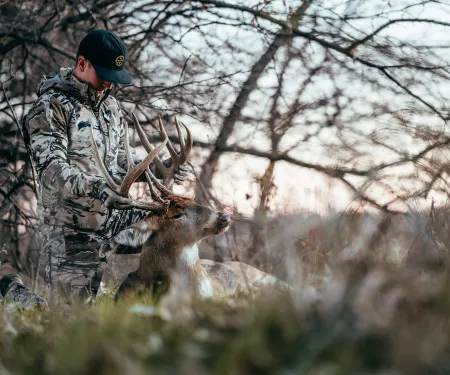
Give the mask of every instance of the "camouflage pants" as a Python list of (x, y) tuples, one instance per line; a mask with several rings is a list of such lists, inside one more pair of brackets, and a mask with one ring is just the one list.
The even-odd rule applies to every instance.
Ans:
[(86, 298), (97, 293), (108, 258), (112, 250), (107, 240), (129, 226), (151, 215), (148, 211), (136, 209), (128, 210), (112, 210), (107, 220), (99, 231), (88, 233), (78, 229), (51, 225), (41, 224), (45, 266), (45, 276), (47, 287), (53, 296), (57, 295), (65, 300), (69, 300), (79, 297)]

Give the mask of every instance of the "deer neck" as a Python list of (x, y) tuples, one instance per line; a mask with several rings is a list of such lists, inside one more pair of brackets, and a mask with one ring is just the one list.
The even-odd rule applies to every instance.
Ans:
[(214, 293), (213, 285), (206, 271), (201, 264), (199, 256), (198, 243), (180, 248), (173, 244), (169, 247), (167, 241), (160, 241), (156, 237), (150, 244), (149, 242), (141, 254), (140, 267), (140, 273), (141, 277), (144, 282), (151, 283), (156, 277), (160, 277), (161, 275), (168, 276), (175, 270), (187, 275), (195, 290), (201, 298), (205, 298), (212, 297)]
[(211, 281), (207, 273), (203, 267), (200, 262), (198, 244), (196, 243), (191, 246), (185, 246), (181, 251), (179, 259), (179, 266), (182, 272), (187, 272), (188, 276), (194, 287), (196, 291), (201, 298), (207, 298), (212, 297), (214, 293), (214, 289)]
[(156, 279), (162, 277), (169, 277), (170, 273), (173, 269), (175, 264), (174, 260), (175, 249), (174, 245), (165, 241), (157, 236), (147, 241), (143, 247), (140, 258), (139, 272), (142, 280), (145, 284), (151, 284)]

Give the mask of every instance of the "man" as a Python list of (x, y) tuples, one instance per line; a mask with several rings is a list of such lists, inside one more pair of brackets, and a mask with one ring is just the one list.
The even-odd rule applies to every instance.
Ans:
[[(38, 99), (24, 119), (23, 128), (25, 141), (37, 173), (39, 225), (42, 234), (45, 263), (46, 282), (52, 292), (58, 291), (65, 299), (82, 294), (95, 294), (106, 262), (106, 257), (99, 247), (102, 243), (133, 223), (143, 219), (152, 212), (133, 208), (133, 200), (118, 195), (107, 186), (95, 162), (90, 140), (90, 126), (99, 136), (96, 140), (105, 164), (113, 178), (120, 179), (124, 174), (126, 163), (124, 144), (124, 119), (118, 103), (110, 94), (114, 84), (128, 84), (133, 81), (125, 68), (127, 53), (126, 47), (117, 36), (106, 30), (96, 30), (89, 33), (81, 42), (78, 49), (75, 69), (62, 68), (59, 75), (52, 78), (44, 77), (38, 88)], [(176, 182), (180, 183), (186, 179), (187, 170), (184, 166), (177, 171)], [(172, 163), (169, 158), (164, 164)]]

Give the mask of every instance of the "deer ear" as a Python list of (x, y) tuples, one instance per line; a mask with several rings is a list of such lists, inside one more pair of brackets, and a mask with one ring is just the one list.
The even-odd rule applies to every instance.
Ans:
[(155, 233), (153, 228), (151, 224), (147, 221), (143, 221), (134, 224), (120, 232), (114, 237), (114, 241), (119, 244), (136, 247), (141, 246)]

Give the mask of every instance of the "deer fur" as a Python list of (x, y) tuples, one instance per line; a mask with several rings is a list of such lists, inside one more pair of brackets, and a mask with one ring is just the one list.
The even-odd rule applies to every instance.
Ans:
[(118, 234), (115, 238), (115, 242), (130, 246), (142, 246), (138, 270), (129, 274), (116, 293), (115, 300), (130, 292), (150, 291), (156, 300), (166, 293), (171, 285), (172, 276), (174, 272), (179, 272), (186, 276), (195, 294), (202, 298), (210, 298), (216, 296), (229, 296), (239, 292), (243, 292), (251, 288), (258, 288), (269, 285), (286, 290), (290, 287), (285, 283), (268, 274), (246, 264), (238, 262), (229, 262), (219, 263), (199, 258), (198, 243), (205, 237), (223, 233), (229, 228), (230, 222), (229, 216), (197, 204), (191, 199), (175, 195), (168, 196), (169, 204), (167, 210), (164, 214), (156, 214), (142, 221), (131, 226)]

